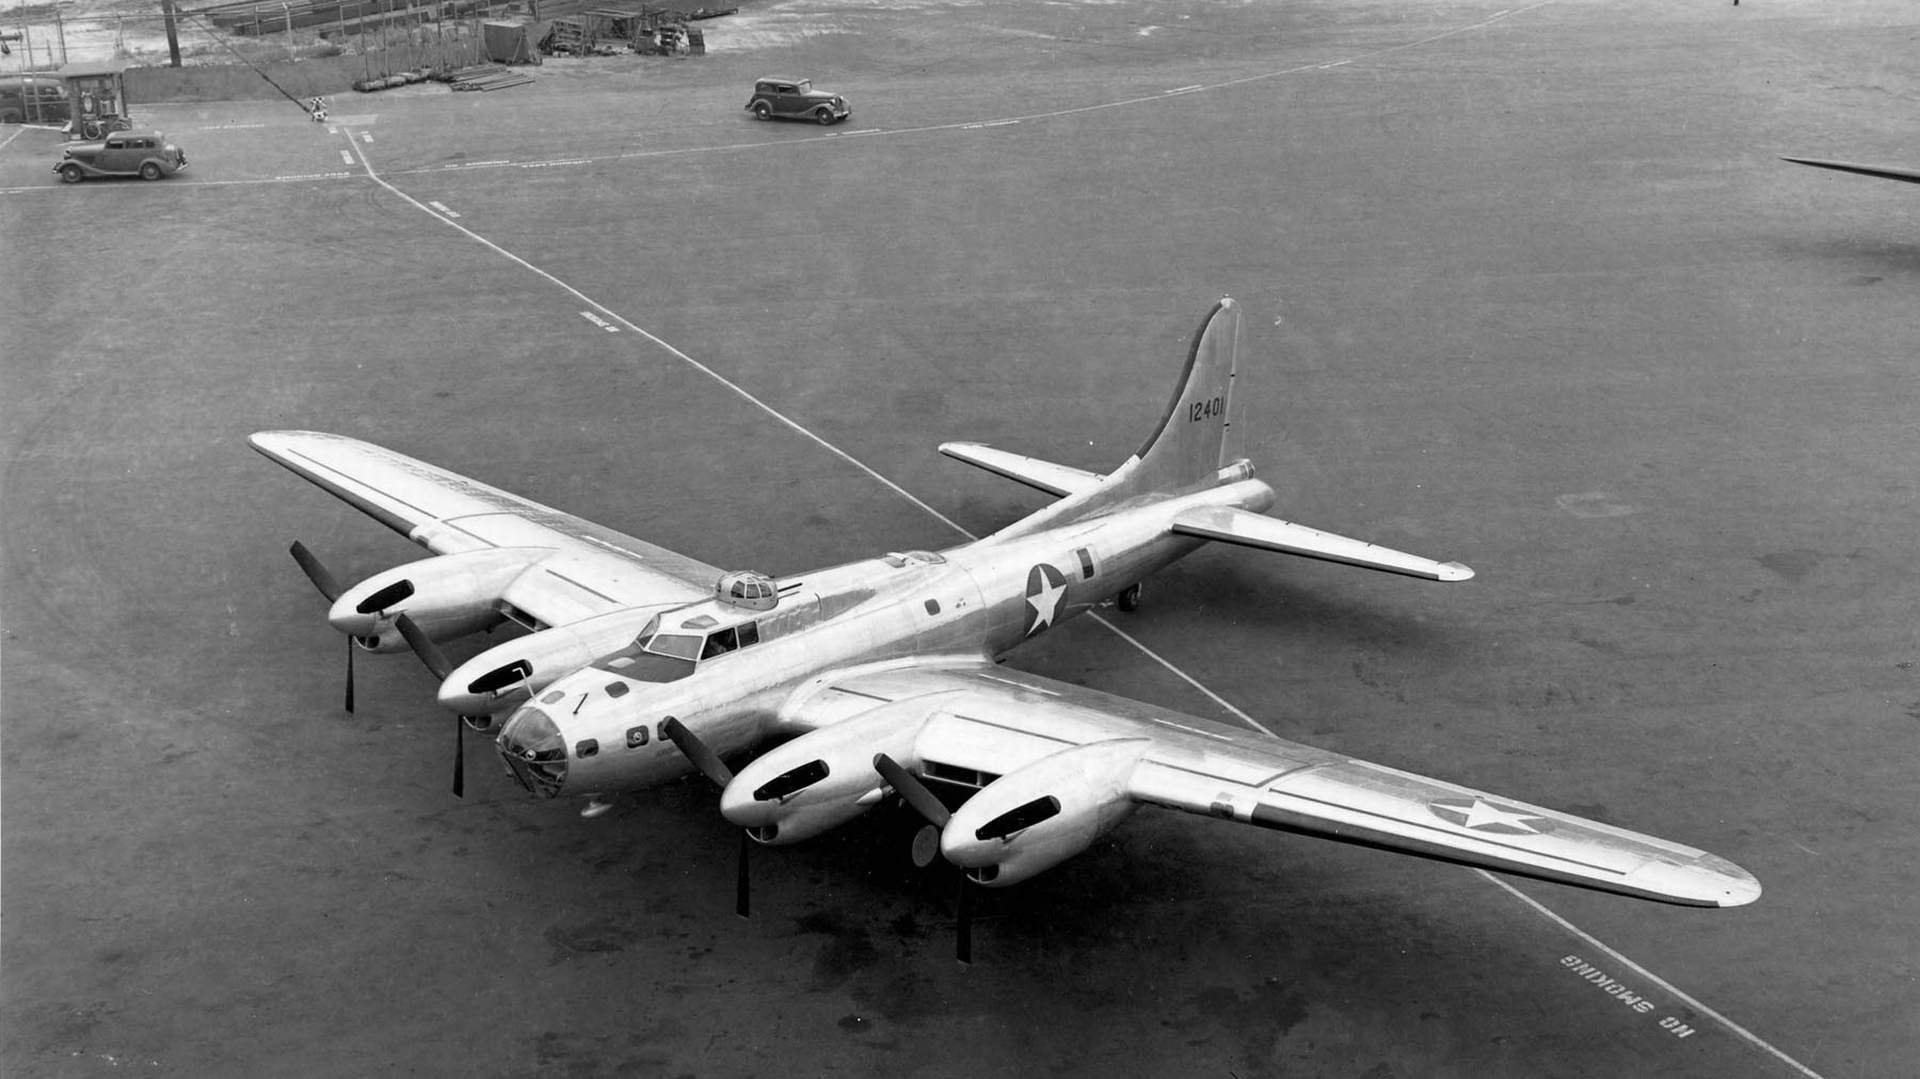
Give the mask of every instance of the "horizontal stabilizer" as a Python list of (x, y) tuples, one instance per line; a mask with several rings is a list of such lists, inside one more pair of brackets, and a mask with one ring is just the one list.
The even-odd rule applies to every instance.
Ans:
[(1097, 485), (1103, 477), (1097, 473), (1060, 465), (970, 442), (950, 442), (939, 445), (939, 451), (943, 454), (1058, 497), (1073, 495)]
[(1472, 569), (1458, 562), (1441, 562), (1232, 507), (1212, 507), (1185, 511), (1174, 518), (1171, 531), (1180, 534), (1439, 581), (1462, 581), (1474, 577)]

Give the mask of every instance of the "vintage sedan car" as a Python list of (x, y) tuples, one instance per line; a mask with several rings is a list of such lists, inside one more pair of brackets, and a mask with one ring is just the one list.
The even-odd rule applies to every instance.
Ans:
[(764, 77), (756, 81), (752, 97), (745, 107), (763, 121), (778, 117), (813, 120), (823, 125), (830, 125), (850, 117), (851, 111), (840, 95), (813, 89), (811, 80)]
[(185, 168), (187, 161), (183, 152), (155, 129), (132, 129), (114, 132), (97, 141), (72, 143), (65, 148), (62, 159), (53, 168), (66, 183), (77, 183), (86, 177), (137, 176), (147, 180), (156, 180)]

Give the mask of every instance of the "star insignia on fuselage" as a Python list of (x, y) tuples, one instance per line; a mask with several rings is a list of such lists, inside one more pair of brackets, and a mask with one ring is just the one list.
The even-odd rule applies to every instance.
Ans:
[(1506, 835), (1539, 835), (1551, 830), (1551, 822), (1548, 818), (1509, 807), (1504, 807), (1479, 798), (1447, 798), (1430, 801), (1428, 808), (1435, 815), (1448, 822), (1471, 830)]
[(1064, 575), (1050, 564), (1041, 563), (1033, 566), (1029, 571), (1026, 588), (1026, 603), (1029, 609), (1025, 635), (1030, 636), (1056, 623), (1065, 597), (1066, 583)]

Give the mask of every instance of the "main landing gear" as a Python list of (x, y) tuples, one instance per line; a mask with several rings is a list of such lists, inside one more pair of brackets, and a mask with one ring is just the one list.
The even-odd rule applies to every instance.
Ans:
[(1140, 607), (1142, 587), (1141, 583), (1136, 583), (1118, 593), (1116, 602), (1119, 609), (1124, 612), (1134, 612)]

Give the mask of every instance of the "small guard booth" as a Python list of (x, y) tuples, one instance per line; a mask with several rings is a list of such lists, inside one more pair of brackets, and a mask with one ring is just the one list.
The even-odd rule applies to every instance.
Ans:
[(130, 105), (126, 96), (122, 68), (113, 66), (70, 64), (59, 70), (58, 74), (66, 88), (72, 113), (69, 129), (70, 135), (92, 140), (100, 138), (111, 131), (131, 128)]

